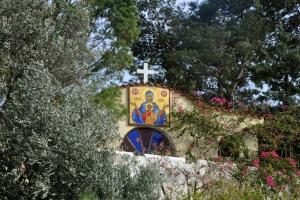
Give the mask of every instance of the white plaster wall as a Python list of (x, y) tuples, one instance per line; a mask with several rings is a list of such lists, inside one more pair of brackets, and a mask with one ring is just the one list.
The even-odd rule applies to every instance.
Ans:
[[(135, 127), (133, 126), (129, 126), (128, 123), (128, 119), (127, 117), (129, 116), (126, 116), (124, 117), (120, 120), (118, 122), (119, 126), (119, 130), (122, 138), (132, 129)], [(128, 88), (120, 88), (122, 93), (121, 100), (121, 101), (127, 108), (128, 110)]]

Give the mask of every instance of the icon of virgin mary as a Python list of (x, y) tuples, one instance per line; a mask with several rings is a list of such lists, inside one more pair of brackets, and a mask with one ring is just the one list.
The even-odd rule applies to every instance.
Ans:
[(160, 125), (164, 125), (164, 124), (166, 120), (167, 119), (165, 109), (170, 105), (164, 105), (162, 109), (162, 111), (155, 102), (153, 102), (154, 95), (152, 91), (147, 91), (145, 94), (145, 102), (141, 104), (142, 105), (138, 108), (135, 102), (130, 102), (131, 105), (134, 106), (134, 110), (132, 112), (132, 118), (134, 122), (134, 123), (139, 124)]

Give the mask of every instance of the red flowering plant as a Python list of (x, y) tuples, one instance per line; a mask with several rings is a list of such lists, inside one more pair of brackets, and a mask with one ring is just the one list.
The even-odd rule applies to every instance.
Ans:
[(269, 114), (265, 115), (264, 124), (256, 125), (251, 128), (251, 133), (257, 136), (259, 144), (258, 149), (260, 153), (264, 151), (270, 151), (274, 150), (279, 156), (283, 158), (292, 157), (296, 159), (296, 160), (300, 160), (300, 145), (298, 145), (300, 142), (300, 123), (299, 108), (294, 106), (290, 106), (284, 105), (280, 110), (282, 111), (275, 114)]
[(157, 143), (155, 143), (152, 145), (152, 149), (151, 153), (155, 155), (167, 156), (171, 155), (170, 149), (167, 147), (165, 145), (162, 141), (158, 146)]
[[(193, 137), (193, 148), (187, 148), (186, 154), (187, 160), (196, 160), (192, 157), (196, 157), (200, 154), (204, 156), (208, 152), (212, 145), (212, 143), (208, 146), (206, 141), (214, 141), (214, 148), (217, 148), (217, 144), (218, 134), (216, 133), (220, 132), (221, 125), (218, 121), (218, 114), (213, 112), (209, 107), (200, 100), (191, 105), (192, 109), (184, 108), (180, 105), (174, 106), (170, 113), (171, 114), (172, 126), (169, 130), (171, 131), (175, 131), (179, 133), (177, 136), (178, 138), (187, 135)], [(194, 154), (197, 149), (197, 155)]]
[[(300, 171), (299, 167), (300, 153), (300, 113), (299, 108), (291, 106), (282, 106), (281, 112), (274, 114), (265, 114), (264, 123), (245, 127), (242, 131), (238, 126), (245, 121), (237, 116), (232, 118), (224, 117), (224, 113), (219, 114), (222, 109), (214, 109), (208, 105), (216, 105), (220, 108), (221, 104), (228, 105), (222, 97), (218, 99), (213, 99), (211, 103), (206, 104), (201, 101), (201, 103), (196, 103), (196, 107), (190, 110), (184, 109), (179, 112), (175, 111), (171, 113), (175, 121), (174, 125), (180, 133), (179, 136), (185, 134), (189, 134), (193, 137), (197, 136), (193, 147), (187, 150), (191, 158), (197, 158), (197, 154), (194, 153), (196, 148), (201, 149), (198, 153), (206, 160), (205, 154), (207, 146), (212, 143), (211, 148), (219, 147), (220, 155), (211, 160), (215, 163), (225, 164), (229, 158), (233, 161), (232, 156), (237, 156), (238, 152), (245, 150), (243, 147), (245, 140), (248, 136), (255, 136), (258, 140), (258, 151), (256, 155), (253, 154), (248, 156), (234, 160), (234, 167), (231, 167), (229, 173), (239, 181), (249, 184), (261, 189), (262, 192), (276, 194), (281, 190), (284, 195), (289, 191), (292, 195), (300, 186)], [(242, 103), (238, 104), (240, 111), (245, 109)], [(231, 158), (226, 157), (226, 149)], [(223, 141), (215, 138), (224, 138)]]
[[(184, 135), (189, 135), (194, 139), (193, 141), (194, 149), (187, 148), (186, 153), (186, 158), (189, 160), (194, 160), (200, 156), (205, 159), (209, 158), (213, 149), (217, 150), (221, 156), (237, 158), (246, 148), (245, 144), (245, 140), (249, 135), (245, 132), (240, 130), (240, 124), (245, 122), (245, 116), (241, 115), (237, 115), (233, 112), (229, 112), (228, 107), (233, 108), (233, 105), (224, 98), (212, 98), (209, 103), (204, 103), (201, 94), (195, 92), (194, 104), (189, 108), (184, 108), (180, 105), (174, 104), (171, 111), (172, 127), (170, 130), (175, 130), (179, 133), (177, 137), (180, 137)], [(236, 104), (236, 110), (240, 108), (244, 109), (244, 105), (241, 103)], [(220, 109), (221, 105), (224, 108)]]
[(299, 174), (300, 176), (299, 161), (300, 156), (299, 153), (300, 150), (299, 145), (300, 139), (298, 135), (300, 132), (299, 108), (285, 105), (280, 108), (281, 111), (275, 114), (269, 114), (265, 115), (265, 119), (263, 124), (258, 124), (248, 128), (249, 134), (257, 135), (258, 141), (258, 157), (254, 158), (249, 165), (255, 168), (254, 174), (256, 174), (256, 181), (264, 183), (273, 190), (283, 190), (287, 187), (289, 191), (299, 188)]
[(284, 190), (287, 186), (290, 190), (295, 189), (295, 185), (299, 184), (298, 180), (297, 172), (299, 169), (294, 159), (290, 158), (282, 158), (273, 150), (271, 151), (266, 151), (261, 153), (258, 159), (254, 159), (251, 164), (256, 168), (255, 172), (257, 181), (262, 182), (274, 190)]
[[(171, 152), (170, 147), (169, 145), (164, 143), (165, 142), (160, 142), (158, 146), (157, 143), (153, 143), (150, 149), (150, 152), (149, 152), (148, 148), (143, 147), (143, 153), (146, 154), (144, 153), (149, 153), (156, 155), (165, 156), (171, 156)], [(141, 141), (141, 140), (138, 136), (136, 139), (136, 142), (140, 143)], [(140, 144), (141, 146), (143, 145), (141, 144)]]
[(219, 142), (219, 154), (223, 156), (230, 157), (234, 160), (238, 159), (240, 155), (241, 151), (242, 153), (244, 149), (246, 149), (245, 141), (245, 137), (242, 133), (238, 132), (227, 136), (222, 137)]
[(197, 158), (195, 154), (195, 148), (194, 144), (191, 144), (187, 150), (186, 153), (186, 161), (187, 163), (196, 162), (197, 160)]

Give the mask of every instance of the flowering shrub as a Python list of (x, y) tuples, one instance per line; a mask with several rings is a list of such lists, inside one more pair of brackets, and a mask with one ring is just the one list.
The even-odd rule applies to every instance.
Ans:
[(220, 155), (229, 157), (237, 159), (244, 148), (245, 149), (246, 148), (243, 134), (239, 133), (237, 133), (235, 134), (229, 135), (221, 138), (219, 144), (219, 153)]
[(275, 158), (276, 160), (277, 158), (278, 160), (279, 156), (273, 149), (273, 151), (267, 152), (262, 152), (260, 156), (262, 158), (271, 160)]
[(161, 142), (158, 146), (157, 143), (154, 143), (152, 146), (153, 149), (152, 149), (151, 153), (155, 155), (168, 156), (171, 154), (170, 151), (170, 149), (166, 147), (165, 147), (163, 142)]
[(218, 104), (222, 105), (224, 104), (228, 102), (227, 101), (224, 97), (222, 98), (217, 98), (215, 97), (211, 99), (210, 102), (213, 103), (220, 103)]
[[(178, 105), (175, 96), (173, 99), (171, 116), (173, 120), (171, 129), (180, 132), (179, 137), (183, 135), (188, 134), (194, 138), (195, 138), (195, 150), (187, 149), (186, 152), (186, 158), (190, 161), (195, 160), (197, 157), (208, 158), (212, 149), (217, 149), (221, 156), (235, 157), (236, 159), (246, 148), (244, 140), (249, 136), (247, 131), (238, 131), (240, 123), (244, 122), (245, 116), (235, 116), (234, 118), (230, 115), (223, 115), (220, 110), (220, 106), (227, 108), (233, 108), (232, 104), (224, 98), (213, 97), (208, 104), (204, 103), (201, 94), (194, 92), (195, 96), (195, 109), (184, 109), (182, 105)], [(236, 105), (236, 108), (244, 109), (244, 104), (240, 102), (240, 103)], [(213, 105), (216, 109), (212, 108)], [(220, 136), (223, 138), (220, 140)]]
[[(206, 169), (206, 173), (201, 175), (193, 172), (185, 175), (186, 181), (188, 188), (188, 192), (181, 195), (179, 199), (207, 200), (224, 199), (252, 199), (256, 200), (267, 199), (290, 199), (294, 200), (299, 199), (300, 196), (299, 185), (297, 185), (297, 179), (293, 179), (293, 183), (290, 179), (289, 184), (278, 181), (278, 175), (284, 173), (282, 172), (272, 171), (265, 166), (254, 168), (246, 163), (234, 163), (230, 160), (225, 159), (220, 156), (217, 156), (207, 163)], [(195, 169), (196, 173), (201, 167)], [(280, 158), (274, 158), (272, 159), (280, 160)], [(254, 161), (254, 163), (259, 163), (259, 161)], [(262, 176), (261, 172), (265, 172)]]
[[(149, 150), (145, 147), (143, 147), (143, 153), (149, 153), (156, 155), (164, 156), (168, 156), (171, 155), (170, 149), (169, 146), (165, 146), (164, 142), (160, 142), (160, 143), (158, 146), (157, 143), (153, 143), (151, 148), (150, 152), (147, 151)], [(136, 140), (136, 142), (141, 142), (141, 138), (137, 137)], [(142, 147), (142, 144), (141, 145)]]
[[(300, 199), (299, 192), (297, 192), (300, 182), (300, 172), (299, 168), (300, 152), (300, 117), (298, 107), (283, 105), (280, 112), (275, 114), (271, 113), (264, 115), (265, 119), (263, 124), (258, 124), (246, 127), (242, 130), (238, 129), (239, 125), (243, 120), (243, 118), (236, 119), (232, 118), (227, 118), (214, 111), (214, 108), (208, 109), (209, 106), (213, 106), (219, 110), (220, 108), (236, 110), (247, 112), (254, 109), (244, 107), (246, 106), (242, 102), (238, 103), (234, 106), (223, 98), (212, 98), (208, 104), (204, 103), (200, 97), (196, 96), (196, 108), (190, 111), (181, 109), (181, 112), (171, 112), (172, 116), (177, 119), (174, 124), (180, 131), (179, 137), (184, 134), (189, 134), (196, 139), (193, 148), (187, 149), (187, 158), (189, 157), (191, 161), (196, 160), (199, 155), (207, 159), (205, 152), (212, 148), (219, 148), (219, 156), (215, 157), (210, 161), (221, 164), (219, 170), (230, 174), (244, 186), (241, 188), (236, 185), (228, 190), (236, 191), (231, 194), (237, 194), (235, 187), (242, 191), (255, 194), (258, 197), (252, 199), (263, 199), (267, 197), (274, 199), (278, 199), (279, 190), (281, 195), (290, 199)], [(250, 136), (255, 136), (258, 140), (258, 153), (255, 155), (248, 154), (246, 157), (247, 150), (245, 143), (245, 139)], [(209, 192), (205, 190), (201, 190), (195, 193), (194, 199), (208, 199)], [(235, 162), (234, 167), (229, 169), (221, 165), (227, 163), (229, 156)], [(216, 186), (212, 185), (210, 189), (215, 192)], [(241, 152), (245, 155), (242, 159), (238, 156)], [(243, 194), (239, 194), (242, 196), (234, 196), (239, 199), (243, 199)], [(195, 154), (197, 146), (199, 148), (198, 155)], [(221, 192), (227, 185), (222, 188), (218, 188)], [(215, 140), (218, 136), (221, 140)], [(221, 193), (217, 194), (223, 197)], [(254, 190), (250, 187), (257, 188)]]
[(284, 105), (281, 111), (275, 114), (269, 114), (265, 115), (264, 124), (259, 124), (249, 128), (250, 134), (256, 135), (258, 139), (259, 144), (258, 148), (259, 154), (266, 152), (275, 151), (279, 157), (295, 158), (293, 159), (300, 160), (300, 154), (298, 153), (300, 150), (300, 146), (298, 145), (300, 141), (300, 119), (298, 114), (300, 109), (294, 106), (290, 106)]
[(256, 168), (257, 170), (258, 180), (265, 181), (261, 179), (265, 179), (265, 180), (270, 187), (278, 186), (279, 191), (280, 190), (284, 189), (285, 185), (290, 185), (290, 183), (295, 182), (297, 178), (297, 172), (296, 172), (298, 169), (294, 159), (292, 158), (280, 158), (278, 154), (274, 151), (271, 151), (267, 152), (262, 152), (260, 156), (259, 155), (259, 160), (253, 160), (252, 163)]

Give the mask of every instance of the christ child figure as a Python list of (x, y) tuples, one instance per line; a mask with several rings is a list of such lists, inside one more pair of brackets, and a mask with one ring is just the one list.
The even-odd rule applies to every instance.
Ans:
[(132, 118), (135, 123), (140, 124), (162, 125), (165, 123), (166, 119), (166, 114), (165, 109), (170, 105), (164, 105), (162, 109), (159, 109), (158, 105), (154, 102), (153, 101), (154, 95), (152, 91), (147, 91), (145, 95), (145, 102), (141, 104), (139, 108), (135, 102), (130, 102), (130, 103), (134, 108), (132, 112)]

